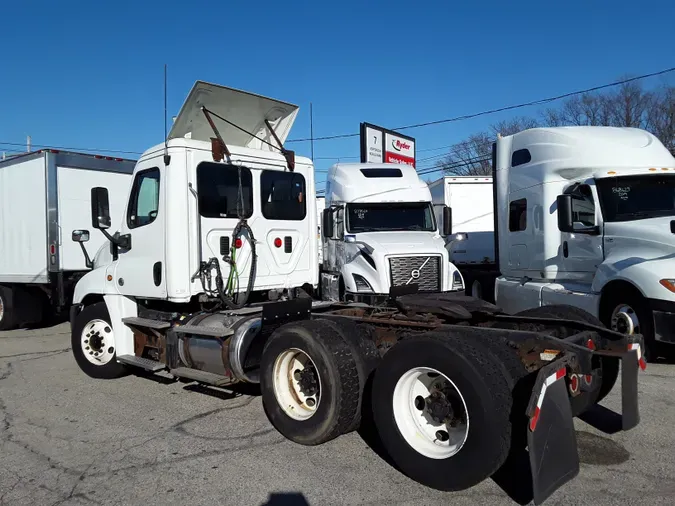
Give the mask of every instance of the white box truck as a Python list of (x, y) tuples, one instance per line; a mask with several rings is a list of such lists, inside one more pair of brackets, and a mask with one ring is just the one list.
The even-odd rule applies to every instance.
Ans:
[[(70, 306), (75, 283), (89, 268), (79, 245), (70, 239), (72, 229), (81, 229), (88, 233), (90, 218), (90, 192), (93, 187), (105, 185), (118, 191), (127, 191), (135, 161), (107, 156), (92, 155), (54, 150), (42, 150), (12, 157), (0, 162), (0, 330), (7, 330), (25, 324), (38, 324), (52, 314)], [(88, 248), (90, 256), (101, 246), (109, 243), (97, 232)], [(114, 202), (110, 212), (119, 220), (122, 215), (122, 203)]]
[[(297, 113), (297, 105), (198, 81), (181, 109), (166, 142), (148, 149), (138, 160), (130, 189), (112, 195), (124, 208), (117, 235), (112, 236), (108, 188), (93, 188), (91, 224), (112, 241), (76, 285), (71, 314), (71, 348), (78, 366), (92, 378), (113, 379), (139, 368), (173, 378), (221, 387), (240, 382), (260, 384), (265, 412), (273, 427), (290, 440), (303, 445), (320, 445), (367, 423), (375, 429), (383, 447), (401, 471), (418, 482), (440, 490), (463, 490), (481, 482), (511, 462), (508, 456), (530, 454), (534, 503), (539, 504), (580, 471), (573, 417), (591, 408), (613, 388), (621, 364), (623, 430), (639, 424), (637, 380), (642, 340), (640, 335), (625, 335), (588, 324), (567, 306), (557, 307), (564, 320), (549, 317), (536, 320), (544, 332), (532, 332), (532, 317), (508, 316), (489, 303), (454, 292), (420, 293), (404, 283), (391, 286), (389, 299), (377, 304), (315, 301), (303, 289), (318, 286), (317, 221), (313, 163), (282, 147)], [(372, 230), (375, 249), (417, 240), (409, 252), (431, 256), (431, 237), (436, 233), (427, 197), (417, 199), (414, 216), (423, 216), (420, 239), (407, 229), (400, 240), (379, 241)], [(357, 222), (349, 221), (345, 233), (353, 233), (366, 216), (356, 205)], [(332, 219), (322, 223), (325, 235), (333, 225)], [(76, 230), (72, 238), (81, 241), (86, 237)], [(323, 216), (337, 214), (326, 208)]]
[(464, 290), (463, 280), (458, 270), (451, 262), (435, 218), (428, 186), (419, 177), (414, 167), (399, 164), (337, 163), (329, 169), (326, 183), (324, 219), (331, 223), (324, 222), (322, 231), (323, 247), (323, 260), (321, 276), (321, 291), (323, 300), (349, 300), (373, 303), (387, 297), (392, 286), (417, 285), (420, 292), (443, 292)]
[[(622, 332), (643, 334), (648, 359), (673, 350), (675, 342), (675, 159), (655, 136), (641, 129), (608, 127), (557, 127), (528, 129), (513, 135), (498, 138), (493, 148), (493, 165), (495, 224), (492, 242), (495, 247), (495, 300), (499, 307), (512, 314), (535, 308), (564, 304), (578, 307), (597, 317), (607, 327)], [(468, 241), (451, 239), (451, 248), (469, 250), (474, 234), (469, 233)], [(453, 233), (464, 231), (460, 224), (455, 231), (453, 222)], [(452, 215), (460, 212), (452, 203)]]
[(467, 294), (494, 303), (494, 283), (498, 273), (495, 260), (494, 235), (494, 210), (492, 177), (484, 176), (446, 176), (429, 184), (437, 220), (443, 224), (443, 209), (447, 207), (451, 209), (452, 234), (445, 236), (446, 247), (449, 253), (449, 259), (459, 270), (464, 280)]

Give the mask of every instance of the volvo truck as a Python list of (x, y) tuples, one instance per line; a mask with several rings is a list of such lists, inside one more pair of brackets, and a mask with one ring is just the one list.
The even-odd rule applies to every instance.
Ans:
[(328, 170), (325, 194), (324, 224), (322, 233), (323, 259), (321, 270), (321, 293), (324, 300), (344, 300), (376, 302), (387, 298), (391, 286), (416, 284), (420, 292), (438, 292), (459, 291), (464, 289), (463, 280), (458, 270), (451, 262), (435, 218), (429, 186), (419, 178), (414, 167), (400, 164), (337, 163)]
[[(75, 284), (91, 267), (90, 257), (107, 241), (98, 233), (92, 237), (86, 249), (88, 257), (83, 256), (80, 245), (71, 241), (70, 233), (74, 229), (82, 229), (83, 238), (90, 233), (90, 188), (104, 185), (117, 192), (127, 192), (136, 161), (113, 157), (46, 149), (19, 155), (0, 161), (0, 330), (47, 323), (55, 316), (70, 307)], [(118, 222), (122, 215), (123, 202), (113, 202), (110, 215)]]
[[(359, 301), (320, 301), (309, 295), (319, 284), (314, 169), (311, 160), (283, 147), (299, 108), (289, 103), (199, 81), (187, 97), (165, 141), (146, 150), (136, 164), (129, 192), (99, 186), (91, 190), (91, 226), (109, 241), (95, 256), (93, 269), (77, 281), (71, 311), (71, 338), (73, 358), (84, 373), (99, 380), (118, 378), (136, 369), (183, 381), (224, 388), (241, 382), (259, 385), (265, 412), (272, 426), (291, 441), (304, 445), (318, 445), (355, 430), (371, 427), (398, 468), (417, 482), (441, 490), (462, 490), (478, 484), (523, 456), (530, 459), (533, 500), (538, 504), (580, 471), (573, 417), (587, 411), (612, 390), (621, 369), (622, 429), (629, 430), (639, 423), (637, 384), (643, 338), (638, 334), (626, 335), (604, 328), (591, 315), (568, 306), (556, 306), (558, 316), (509, 315), (490, 303), (455, 292), (421, 291), (419, 285), (402, 278), (388, 289), (388, 298), (374, 305)], [(110, 202), (122, 202), (123, 214), (113, 235)], [(72, 239), (82, 242), (87, 236), (75, 229)], [(349, 221), (345, 233), (353, 233), (356, 221)], [(415, 215), (427, 216), (424, 203)], [(431, 223), (424, 234), (436, 234)]]
[[(493, 174), (494, 224), (483, 227), (483, 236), (492, 238), (495, 262), (494, 272), (496, 305), (513, 314), (527, 309), (562, 304), (578, 307), (592, 314), (612, 330), (644, 335), (648, 360), (672, 352), (675, 336), (675, 158), (655, 136), (641, 129), (591, 126), (528, 129), (510, 136), (498, 137), (493, 148)], [(451, 249), (470, 252), (477, 232), (464, 234), (462, 224), (453, 230), (459, 237), (448, 234)], [(452, 203), (452, 214), (460, 212)]]

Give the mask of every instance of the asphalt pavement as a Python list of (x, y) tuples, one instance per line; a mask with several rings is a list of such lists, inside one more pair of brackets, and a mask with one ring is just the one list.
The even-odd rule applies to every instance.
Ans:
[[(0, 332), (0, 505), (220, 505), (252, 506), (341, 505), (509, 505), (518, 504), (492, 479), (461, 493), (443, 493), (426, 488), (401, 475), (367, 445), (356, 432), (317, 447), (306, 447), (289, 442), (277, 433), (266, 419), (259, 396), (255, 392), (214, 390), (133, 375), (112, 381), (92, 380), (80, 371), (71, 355), (68, 323), (45, 329)], [(640, 377), (641, 424), (633, 430), (609, 435), (581, 420), (575, 420), (582, 466), (578, 476), (559, 490), (544, 504), (569, 506), (577, 504), (672, 504), (675, 493), (675, 365), (652, 363)], [(592, 423), (609, 430), (613, 420), (605, 408), (594, 411)], [(611, 410), (620, 408), (619, 385), (602, 404)]]

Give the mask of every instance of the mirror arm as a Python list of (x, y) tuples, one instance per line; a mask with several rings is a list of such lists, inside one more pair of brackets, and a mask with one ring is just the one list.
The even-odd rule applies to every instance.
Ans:
[(105, 236), (110, 242), (117, 246), (127, 250), (131, 249), (131, 237), (129, 234), (121, 235), (117, 237), (112, 236), (104, 229), (99, 229)]
[(85, 260), (85, 265), (88, 269), (92, 269), (93, 267), (93, 263), (88, 254), (83, 242), (79, 242), (79, 244), (82, 250)]

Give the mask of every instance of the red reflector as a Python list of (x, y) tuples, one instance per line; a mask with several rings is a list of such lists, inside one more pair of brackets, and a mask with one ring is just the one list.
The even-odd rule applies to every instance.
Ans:
[(235, 241), (235, 248), (239, 249), (240, 248), (242, 247), (243, 243), (243, 241), (239, 238), (238, 237)]
[(534, 431), (536, 427), (540, 413), (540, 408), (536, 406), (535, 410), (534, 415), (531, 417), (529, 425), (530, 431)]
[(556, 371), (556, 380), (558, 380), (562, 378), (566, 375), (566, 368), (562, 368)]
[(282, 245), (282, 240), (279, 238), (275, 238), (274, 243), (275, 247), (280, 248)]
[(592, 375), (586, 375), (585, 377), (585, 381), (589, 386), (592, 382)]
[(573, 392), (577, 392), (577, 391), (579, 387), (579, 382), (578, 377), (575, 373), (570, 379), (570, 387), (572, 391)]
[(50, 245), (50, 254), (53, 255), (55, 254), (55, 245), (51, 244), (53, 245)]
[(594, 350), (596, 349), (594, 342), (590, 339), (589, 338), (586, 344), (589, 349)]
[(115, 158), (115, 161), (120, 161), (120, 162), (124, 160), (121, 158)]
[(641, 358), (640, 357), (639, 362), (640, 367), (643, 371), (646, 370), (646, 363), (644, 359), (645, 358)]
[(99, 155), (95, 155), (95, 158), (99, 159), (103, 159), (103, 156)]

